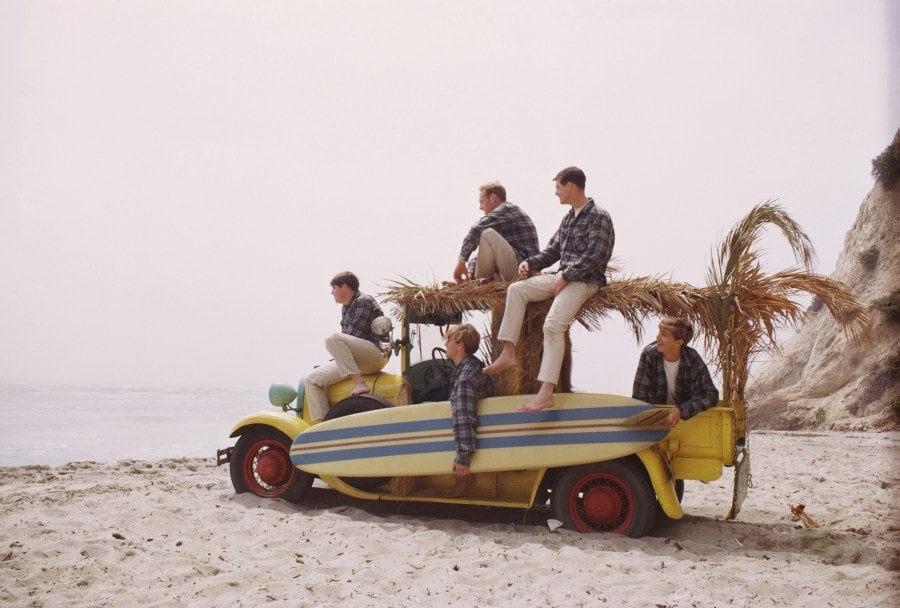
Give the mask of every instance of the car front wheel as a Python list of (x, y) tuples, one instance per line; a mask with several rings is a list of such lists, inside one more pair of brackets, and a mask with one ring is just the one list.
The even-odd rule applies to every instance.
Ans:
[(267, 427), (262, 427), (250, 430), (238, 439), (231, 458), (230, 469), (232, 483), (237, 493), (250, 492), (260, 497), (281, 498), (290, 502), (298, 502), (311, 486), (313, 481), (313, 476), (294, 467), (290, 459), (291, 440), (280, 431)]

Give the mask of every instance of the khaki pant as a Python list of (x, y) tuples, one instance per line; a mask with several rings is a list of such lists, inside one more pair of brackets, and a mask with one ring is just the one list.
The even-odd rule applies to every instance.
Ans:
[(482, 231), (479, 241), (475, 272), (475, 279), (481, 279), (511, 281), (516, 277), (518, 265), (516, 253), (512, 247), (496, 230), (489, 228)]
[(316, 368), (306, 376), (304, 386), (310, 409), (310, 416), (313, 421), (320, 421), (328, 411), (329, 405), (326, 391), (329, 386), (356, 374), (369, 374), (379, 372), (388, 360), (379, 348), (370, 341), (337, 332), (326, 339), (325, 346), (334, 359)]
[(599, 285), (581, 282), (569, 282), (557, 297), (553, 297), (552, 287), (557, 278), (558, 274), (542, 274), (512, 284), (508, 287), (505, 311), (498, 334), (498, 339), (517, 344), (524, 319), (527, 303), (535, 301), (540, 301), (552, 297), (553, 301), (543, 326), (543, 356), (537, 380), (557, 385), (565, 348), (565, 333), (585, 301), (597, 292)]

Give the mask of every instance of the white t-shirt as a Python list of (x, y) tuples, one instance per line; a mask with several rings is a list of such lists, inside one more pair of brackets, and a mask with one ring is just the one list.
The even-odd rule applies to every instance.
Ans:
[(663, 358), (664, 367), (667, 383), (667, 404), (675, 404), (675, 398), (674, 400), (677, 374), (680, 363), (680, 358), (672, 363), (664, 359)]

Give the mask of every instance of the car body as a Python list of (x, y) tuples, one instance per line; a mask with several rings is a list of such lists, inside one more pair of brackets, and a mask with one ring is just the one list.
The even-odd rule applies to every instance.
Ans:
[[(279, 383), (270, 388), (270, 401), (280, 409), (255, 412), (235, 423), (230, 436), (238, 439), (233, 447), (219, 451), (218, 464), (229, 463), (235, 491), (299, 502), (317, 475), (334, 490), (364, 500), (452, 503), (528, 509), (547, 507), (566, 527), (584, 532), (607, 531), (638, 537), (650, 532), (659, 518), (680, 519), (683, 515), (680, 502), (685, 480), (708, 482), (720, 478), (725, 467), (735, 467), (735, 490), (730, 517), (737, 514), (746, 491), (750, 459), (736, 428), (734, 407), (722, 403), (678, 424), (674, 429), (661, 431), (651, 444), (612, 457), (583, 456), (579, 447), (563, 465), (543, 466), (531, 458), (529, 467), (520, 466), (532, 450), (526, 436), (524, 445), (507, 449), (507, 459), (480, 470), (472, 460), (476, 481), (462, 497), (449, 496), (455, 480), (451, 472), (452, 456), (448, 457), (446, 473), (436, 472), (434, 468), (417, 470), (415, 457), (408, 460), (401, 478), (378, 474), (378, 458), (366, 462), (366, 470), (341, 469), (341, 474), (315, 473), (297, 465), (297, 438), (313, 429), (301, 381), (297, 388)], [(427, 315), (401, 310), (401, 339), (389, 343), (401, 362), (400, 373), (382, 372), (364, 377), (373, 391), (368, 395), (352, 396), (353, 382), (347, 379), (327, 389), (332, 406), (324, 423), (350, 416), (340, 426), (376, 428), (398, 418), (402, 408), (418, 408), (417, 403), (430, 402), (438, 417), (450, 418), (447, 390), (453, 366), (434, 348), (431, 358), (411, 366), (410, 324), (440, 326), (461, 320), (461, 316)], [(630, 398), (579, 392), (558, 400), (559, 417), (573, 408), (612, 403), (630, 407), (642, 404)], [(512, 413), (529, 395), (516, 395), (479, 401), (479, 418), (485, 410)], [(562, 423), (550, 419), (535, 426), (535, 436), (562, 432)], [(630, 430), (626, 420), (614, 420), (617, 430)], [(421, 415), (419, 411), (402, 410), (406, 417)]]

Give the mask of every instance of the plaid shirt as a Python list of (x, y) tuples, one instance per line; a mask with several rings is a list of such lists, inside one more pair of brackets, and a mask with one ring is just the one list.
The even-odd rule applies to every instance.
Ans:
[(612, 253), (615, 237), (612, 221), (607, 211), (596, 206), (590, 197), (576, 218), (574, 209), (569, 211), (563, 219), (559, 228), (544, 250), (528, 258), (530, 271), (539, 271), (559, 261), (561, 274), (568, 281), (575, 281), (596, 284), (602, 287), (606, 284), (606, 269)]
[[(719, 393), (712, 381), (708, 368), (697, 351), (690, 347), (683, 346), (681, 352), (675, 385), (675, 401), (681, 413), (681, 418), (685, 420), (717, 404), (719, 397)], [(665, 404), (667, 400), (667, 381), (664, 369), (663, 356), (657, 349), (655, 340), (642, 351), (634, 381), (632, 397), (653, 404)]]
[(384, 314), (374, 298), (358, 291), (350, 301), (342, 306), (341, 328), (343, 333), (367, 340), (378, 346), (379, 342), (377, 337), (372, 333), (371, 326), (373, 320)]
[(477, 404), (479, 399), (491, 396), (493, 390), (491, 378), (482, 371), (484, 366), (481, 361), (472, 355), (468, 355), (460, 363), (456, 369), (451, 381), (450, 401), (453, 419), (453, 431), (456, 444), (456, 457), (454, 462), (464, 466), (469, 466), (471, 458), (476, 448)]
[(519, 262), (538, 252), (539, 248), (539, 242), (536, 229), (532, 221), (520, 207), (508, 202), (504, 202), (488, 214), (479, 219), (470, 229), (463, 242), (459, 256), (460, 260), (468, 260), (472, 253), (477, 249), (482, 231), (489, 228), (496, 230), (509, 244), (516, 253)]

